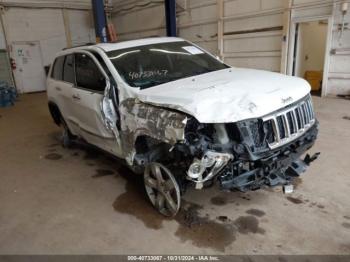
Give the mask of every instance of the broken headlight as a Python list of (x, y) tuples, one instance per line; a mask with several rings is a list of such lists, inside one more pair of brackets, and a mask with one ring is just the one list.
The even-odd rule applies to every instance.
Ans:
[(196, 183), (196, 188), (198, 189), (202, 187), (203, 183), (211, 179), (215, 176), (226, 166), (228, 162), (234, 158), (232, 154), (226, 153), (222, 153), (211, 151), (207, 151), (200, 160), (195, 158), (193, 162), (190, 166), (187, 172), (188, 178), (192, 181)]
[(252, 152), (261, 152), (269, 149), (268, 147), (267, 140), (266, 140), (271, 132), (264, 124), (261, 119), (252, 119), (250, 120), (242, 121), (232, 124), (227, 125), (234, 125), (235, 128), (231, 127), (226, 127), (230, 130), (235, 130), (234, 137), (231, 137), (236, 141), (244, 144), (249, 147)]

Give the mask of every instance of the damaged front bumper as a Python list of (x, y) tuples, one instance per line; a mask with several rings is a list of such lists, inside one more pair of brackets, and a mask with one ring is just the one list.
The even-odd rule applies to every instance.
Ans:
[(307, 132), (297, 139), (283, 146), (260, 155), (248, 151), (245, 157), (238, 156), (234, 156), (234, 154), (213, 152), (211, 151), (206, 152), (201, 160), (195, 159), (191, 165), (187, 172), (187, 178), (195, 183), (196, 189), (201, 189), (206, 181), (217, 178), (222, 189), (234, 189), (242, 191), (255, 190), (267, 186), (287, 185), (291, 183), (292, 179), (304, 172), (309, 164), (318, 157), (319, 153), (312, 156), (307, 155), (302, 161), (301, 157), (307, 150), (311, 148), (315, 141), (318, 133), (318, 123), (315, 123)]

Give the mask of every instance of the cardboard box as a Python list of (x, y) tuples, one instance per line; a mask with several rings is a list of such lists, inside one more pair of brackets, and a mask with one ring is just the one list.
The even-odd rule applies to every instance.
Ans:
[(311, 86), (312, 91), (317, 91), (321, 89), (322, 85), (323, 75), (323, 71), (306, 71), (305, 74), (304, 78), (308, 81)]

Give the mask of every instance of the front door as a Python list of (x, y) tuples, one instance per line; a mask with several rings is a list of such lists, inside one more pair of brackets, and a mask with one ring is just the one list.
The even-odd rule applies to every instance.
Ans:
[(12, 57), (16, 63), (16, 69), (14, 70), (14, 74), (17, 90), (21, 93), (26, 93), (42, 91), (46, 90), (45, 86), (45, 82), (46, 78), (42, 60), (42, 57), (39, 43), (35, 42), (17, 43), (16, 42), (12, 44)]
[(97, 146), (118, 156), (121, 156), (119, 138), (119, 134), (116, 129), (110, 130), (106, 127), (105, 118), (102, 112), (102, 102), (104, 98), (104, 91), (107, 86), (108, 78), (100, 65), (99, 67), (97, 60), (87, 53), (81, 52), (83, 53), (75, 53), (76, 86), (72, 90), (73, 106), (74, 108), (72, 114), (74, 114), (78, 120), (81, 136), (85, 138), (88, 142)]

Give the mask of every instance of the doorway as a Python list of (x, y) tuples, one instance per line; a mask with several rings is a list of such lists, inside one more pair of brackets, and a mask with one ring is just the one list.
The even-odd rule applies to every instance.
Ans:
[(14, 71), (14, 75), (16, 83), (17, 90), (21, 93), (26, 93), (37, 92), (46, 90), (45, 86), (45, 82), (46, 78), (42, 60), (42, 57), (39, 42), (16, 42), (12, 44), (12, 57), (16, 64), (16, 68)]
[(325, 87), (324, 79), (327, 79), (326, 73), (327, 57), (327, 49), (329, 25), (328, 19), (324, 19), (326, 20), (310, 21), (295, 23), (295, 30), (293, 59), (292, 70), (292, 75), (303, 78), (308, 81), (311, 87), (312, 94), (320, 96), (325, 94), (325, 90), (321, 90)]
[(293, 75), (306, 79), (311, 86), (313, 94), (321, 96), (322, 92), (323, 73), (324, 71), (326, 51), (327, 38), (328, 24), (328, 20), (323, 20), (319, 21), (314, 21), (297, 23), (296, 25), (294, 58), (293, 67)]

